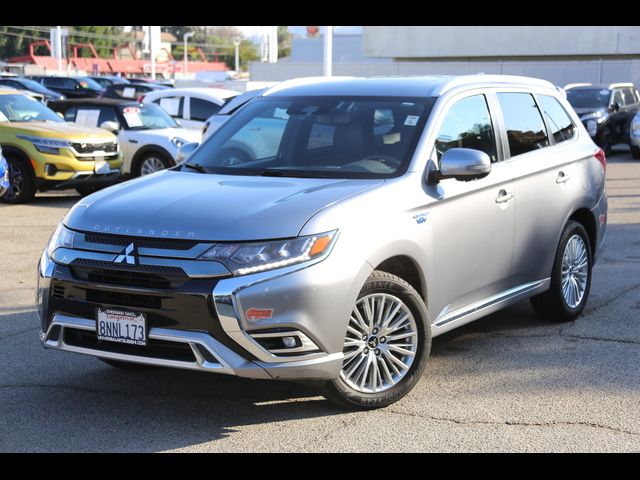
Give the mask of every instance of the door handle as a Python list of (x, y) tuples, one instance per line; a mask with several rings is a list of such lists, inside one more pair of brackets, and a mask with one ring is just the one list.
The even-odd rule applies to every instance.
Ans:
[(513, 199), (514, 198), (514, 194), (513, 193), (509, 193), (505, 190), (504, 189), (499, 192), (498, 196), (495, 201), (497, 203), (504, 203), (509, 201)]
[(136, 140), (129, 139), (128, 142), (131, 143), (137, 144), (139, 142)]
[(566, 174), (562, 171), (560, 171), (556, 179), (556, 183), (560, 184), (566, 182), (571, 178), (570, 175)]

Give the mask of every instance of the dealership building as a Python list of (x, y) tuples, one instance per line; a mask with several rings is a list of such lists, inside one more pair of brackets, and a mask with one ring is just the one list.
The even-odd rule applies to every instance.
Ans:
[[(379, 76), (447, 74), (454, 75), (477, 73), (523, 75), (546, 79), (560, 86), (576, 82), (600, 83), (630, 81), (640, 87), (640, 26), (402, 26), (364, 26), (360, 34), (335, 35), (333, 43), (333, 75)], [(322, 75), (323, 38), (297, 38), (292, 43), (292, 55), (273, 64), (253, 62), (250, 67), (251, 80), (277, 81), (298, 77)]]

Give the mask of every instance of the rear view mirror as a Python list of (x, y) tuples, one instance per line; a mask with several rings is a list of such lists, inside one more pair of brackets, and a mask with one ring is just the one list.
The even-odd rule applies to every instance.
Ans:
[(478, 150), (465, 148), (451, 148), (444, 153), (440, 161), (440, 170), (436, 170), (430, 171), (426, 182), (430, 185), (435, 184), (444, 179), (454, 178), (460, 181), (467, 181), (479, 179), (488, 175), (491, 170), (491, 161), (489, 156), (484, 152)]
[(198, 147), (199, 143), (192, 142), (194, 143), (188, 143), (179, 148), (176, 155), (176, 160), (175, 158), (177, 164), (184, 162)]

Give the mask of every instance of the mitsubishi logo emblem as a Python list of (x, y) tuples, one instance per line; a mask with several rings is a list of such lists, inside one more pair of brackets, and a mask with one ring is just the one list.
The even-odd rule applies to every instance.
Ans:
[(114, 261), (114, 263), (119, 263), (136, 264), (136, 256), (134, 256), (135, 245), (132, 243), (126, 247), (120, 255), (118, 255)]

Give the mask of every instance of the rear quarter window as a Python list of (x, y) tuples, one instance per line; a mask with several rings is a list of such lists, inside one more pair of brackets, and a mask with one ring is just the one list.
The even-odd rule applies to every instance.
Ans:
[(574, 137), (576, 133), (576, 128), (568, 114), (557, 99), (551, 96), (543, 95), (537, 95), (537, 100), (540, 108), (547, 123), (550, 133), (553, 137), (556, 144), (570, 139)]
[(545, 125), (537, 105), (532, 95), (528, 93), (510, 93), (498, 93), (497, 96), (503, 116), (511, 157), (513, 157), (543, 148), (549, 145), (549, 140), (547, 136)]

